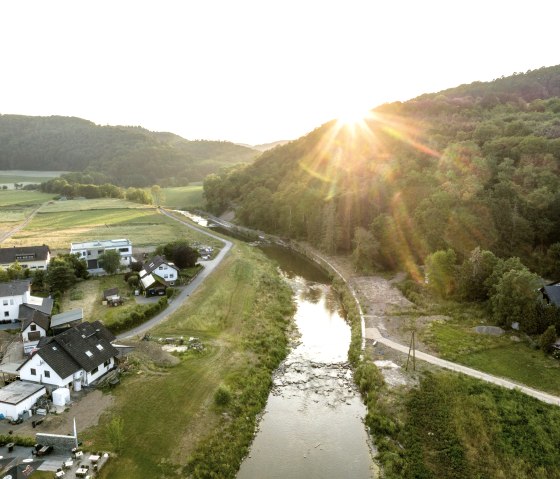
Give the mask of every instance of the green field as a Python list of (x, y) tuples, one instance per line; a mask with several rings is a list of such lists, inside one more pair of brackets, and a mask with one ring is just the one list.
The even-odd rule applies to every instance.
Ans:
[(202, 196), (203, 188), (201, 183), (196, 185), (192, 185), (181, 187), (166, 188), (162, 189), (163, 193), (163, 206), (175, 209), (190, 209), (202, 207), (204, 201)]
[[(82, 436), (87, 448), (115, 450), (109, 435), (109, 425), (115, 417), (123, 421), (123, 439), (119, 453), (119, 460), (108, 464), (99, 477), (115, 479), (166, 477), (187, 477), (190, 458), (195, 462), (198, 473), (195, 477), (234, 477), (238, 466), (252, 439), (257, 414), (265, 404), (273, 370), (285, 353), (286, 339), (284, 330), (292, 313), (291, 291), (278, 276), (275, 269), (259, 251), (243, 245), (236, 245), (217, 270), (188, 301), (167, 320), (150, 332), (153, 337), (179, 336), (200, 338), (205, 347), (204, 352), (179, 354), (167, 361), (154, 342), (140, 342), (135, 357), (128, 362), (128, 372), (113, 393), (116, 401), (114, 408), (101, 418), (100, 425), (85, 432)], [(214, 394), (223, 383), (232, 393), (231, 404), (224, 409), (213, 405)]]
[[(46, 243), (54, 250), (65, 251), (69, 249), (70, 243), (98, 239), (128, 238), (135, 248), (162, 244), (181, 238), (215, 246), (222, 246), (219, 242), (210, 239), (205, 235), (201, 234), (158, 212), (155, 207), (141, 205), (123, 200), (109, 199), (97, 199), (95, 200), (82, 200), (56, 201), (44, 206), (27, 226), (3, 242), (3, 246), (27, 246)], [(15, 208), (9, 208), (11, 225), (26, 215), (22, 212), (18, 215)]]
[(35, 191), (19, 190), (0, 190), (0, 209), (17, 208), (23, 206), (30, 206), (39, 205), (45, 202), (47, 202), (53, 199), (53, 195), (51, 194), (43, 193)]

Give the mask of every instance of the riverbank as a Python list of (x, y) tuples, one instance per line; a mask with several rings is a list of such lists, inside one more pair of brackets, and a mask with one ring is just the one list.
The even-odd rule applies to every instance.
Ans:
[[(246, 245), (237, 244), (197, 291), (165, 321), (154, 328), (151, 333), (157, 337), (197, 337), (204, 348), (200, 351), (154, 355), (147, 351), (140, 355), (132, 355), (121, 383), (113, 392), (115, 405), (101, 418), (99, 426), (85, 432), (84, 441), (100, 449), (117, 450), (119, 457), (103, 471), (101, 477), (114, 479), (166, 477), (234, 477), (253, 437), (256, 418), (264, 406), (272, 383), (272, 373), (286, 354), (287, 332), (293, 310), (290, 289), (281, 279), (273, 266), (261, 253)], [(122, 442), (117, 449), (111, 439), (111, 425), (116, 418), (122, 421)], [(174, 361), (165, 361), (164, 356), (172, 357)]]

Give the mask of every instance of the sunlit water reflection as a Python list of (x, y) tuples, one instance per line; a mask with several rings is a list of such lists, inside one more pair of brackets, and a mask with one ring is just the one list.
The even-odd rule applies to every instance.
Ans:
[(294, 290), (297, 307), (295, 320), (300, 336), (291, 352), (274, 375), (274, 386), (269, 398), (249, 455), (240, 468), (238, 479), (295, 478), (354, 478), (359, 479), (372, 477), (372, 460), (364, 424), (365, 408), (353, 384), (352, 373), (346, 361), (350, 340), (350, 328), (339, 313), (337, 300), (328, 285), (307, 280), (293, 274), (286, 275)]

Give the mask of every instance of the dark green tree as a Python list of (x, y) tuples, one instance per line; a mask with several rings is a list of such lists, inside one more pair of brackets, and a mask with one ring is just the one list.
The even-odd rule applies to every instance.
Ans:
[(121, 257), (118, 251), (114, 250), (105, 250), (104, 253), (99, 256), (98, 261), (100, 266), (109, 274), (115, 274), (119, 270)]
[(546, 354), (550, 354), (553, 348), (552, 347), (556, 340), (557, 335), (556, 333), (556, 329), (554, 325), (550, 325), (541, 336), (539, 340), (540, 347)]

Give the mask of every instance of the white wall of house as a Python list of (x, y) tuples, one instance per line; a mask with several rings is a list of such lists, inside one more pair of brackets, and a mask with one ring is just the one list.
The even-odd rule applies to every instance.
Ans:
[(87, 373), (86, 374), (84, 380), (84, 385), (87, 386), (91, 384), (112, 369), (115, 365), (114, 357), (110, 359), (93, 370)]
[(13, 419), (17, 419), (20, 414), (27, 410), (30, 410), (31, 408), (36, 402), (38, 398), (46, 394), (46, 390), (47, 389), (43, 388), (38, 391), (32, 395), (27, 398), (16, 404), (11, 404), (3, 402), (0, 402), (0, 413), (4, 415), (5, 417)]
[(19, 316), (19, 306), (25, 302), (26, 302), (30, 295), (28, 291), (22, 295), (15, 295), (0, 297), (0, 320), (11, 320), (13, 323)]
[(20, 367), (20, 380), (46, 384), (58, 387), (72, 387), (73, 374), (63, 379), (37, 354), (36, 354)]
[(129, 240), (123, 239), (121, 240), (103, 240), (95, 242), (75, 243), (71, 243), (71, 254), (78, 254), (83, 259), (87, 261), (93, 260), (97, 260), (105, 251), (112, 250), (118, 251), (121, 257), (120, 261), (121, 265), (128, 266), (132, 263), (132, 245)]
[(47, 333), (45, 329), (35, 323), (31, 323), (23, 330), (22, 335), (23, 342), (24, 346), (24, 353), (28, 354), (38, 345), (39, 339), (33, 340), (29, 339), (29, 333), (39, 332), (39, 337), (45, 337)]
[(163, 279), (167, 282), (172, 283), (176, 281), (178, 277), (178, 273), (177, 269), (167, 264), (162, 264), (153, 270), (152, 274), (156, 275)]

